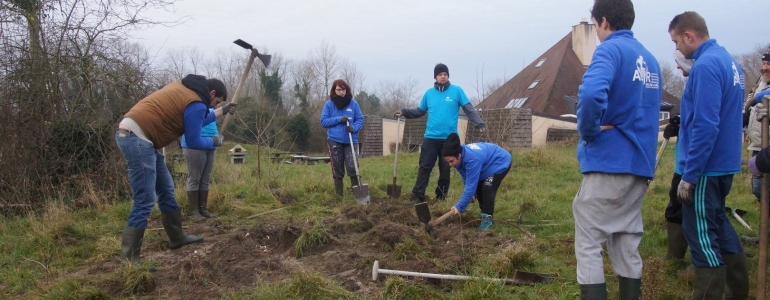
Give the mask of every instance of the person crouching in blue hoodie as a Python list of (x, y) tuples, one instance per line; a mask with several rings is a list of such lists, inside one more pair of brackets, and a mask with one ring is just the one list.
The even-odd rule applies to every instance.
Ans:
[(512, 158), (510, 153), (496, 144), (488, 143), (477, 143), (461, 145), (459, 137), (456, 133), (451, 133), (447, 138), (442, 150), (443, 157), (450, 167), (454, 167), (462, 177), (465, 187), (460, 199), (451, 209), (454, 215), (465, 211), (473, 196), (476, 196), (481, 212), (481, 222), (478, 231), (486, 231), (493, 225), (492, 216), (493, 218), (496, 194), (501, 182), (505, 177), (511, 168)]

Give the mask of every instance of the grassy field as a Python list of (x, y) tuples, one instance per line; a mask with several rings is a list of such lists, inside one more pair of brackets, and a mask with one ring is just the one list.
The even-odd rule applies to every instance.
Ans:
[[(373, 203), (367, 207), (358, 207), (349, 189), (341, 200), (335, 196), (329, 165), (270, 164), (265, 148), (257, 169), (256, 148), (247, 144), (247, 164), (231, 165), (225, 151), (219, 151), (213, 175), (209, 209), (219, 217), (201, 224), (185, 218), (186, 232), (205, 236), (206, 242), (169, 251), (157, 208), (153, 213), (142, 250), (142, 265), (137, 268), (119, 260), (120, 233), (130, 210), (130, 199), (108, 199), (96, 192), (80, 202), (88, 205), (76, 209), (63, 205), (64, 199), (53, 199), (36, 213), (20, 217), (5, 217), (0, 222), (0, 292), (1, 298), (45, 299), (177, 298), (272, 299), (576, 299), (580, 293), (575, 279), (574, 234), (571, 204), (581, 179), (573, 145), (567, 144), (513, 152), (514, 165), (501, 186), (496, 204), (494, 225), (489, 233), (475, 233), (479, 209), (473, 203), (462, 217), (454, 217), (428, 235), (406, 203), (416, 176), (418, 153), (399, 155), (399, 180), (404, 196), (397, 200), (388, 199), (385, 186), (392, 181), (393, 156), (361, 159), (363, 182), (368, 183)], [(665, 153), (643, 205), (645, 235), (639, 248), (644, 261), (643, 291), (645, 299), (689, 299), (692, 275), (682, 271), (688, 266), (689, 254), (682, 263), (659, 260), (666, 250), (665, 209), (673, 166), (673, 147)], [(379, 260), (380, 268), (504, 278), (514, 275), (515, 270), (558, 274), (558, 278), (551, 283), (532, 286), (505, 286), (484, 281), (446, 281), (381, 275), (377, 283), (371, 280), (372, 261)], [(747, 210), (746, 221), (757, 230), (759, 226), (758, 205), (750, 191), (750, 173), (744, 171), (736, 175), (727, 205)], [(461, 178), (454, 170), (448, 201), (428, 201), (434, 217), (448, 210), (462, 192)], [(184, 163), (176, 163), (177, 197), (185, 210)], [(756, 285), (757, 247), (746, 246), (752, 290)], [(616, 297), (617, 281), (606, 258), (605, 270), (610, 298)], [(435, 168), (427, 194), (432, 197), (438, 172)], [(734, 220), (739, 235), (755, 235)], [(514, 226), (519, 215), (530, 238)]]

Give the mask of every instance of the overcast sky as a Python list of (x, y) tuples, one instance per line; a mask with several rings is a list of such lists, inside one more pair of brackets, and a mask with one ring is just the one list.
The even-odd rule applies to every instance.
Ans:
[[(380, 80), (401, 80), (412, 78), (419, 80), (418, 90), (432, 86), (432, 69), (436, 62), (448, 64), (451, 83), (462, 86), (469, 95), (483, 69), (485, 78), (510, 78), (568, 33), (583, 18), (590, 20), (591, 0), (543, 0), (539, 1), (489, 0), (466, 1), (462, 0), (390, 0), (386, 1), (344, 0), (331, 1), (295, 0), (256, 1), (250, 0), (176, 0), (175, 12), (153, 12), (150, 17), (157, 20), (191, 17), (186, 23), (172, 28), (156, 27), (137, 32), (134, 36), (154, 54), (194, 45), (211, 57), (217, 50), (238, 48), (231, 42), (240, 38), (262, 49), (266, 47), (270, 53), (279, 53), (287, 59), (296, 60), (304, 59), (324, 41), (336, 47), (338, 55), (354, 63), (365, 76), (364, 86), (372, 90)], [(669, 22), (676, 14), (693, 9), (705, 18), (712, 37), (734, 54), (749, 52), (758, 45), (770, 42), (770, 28), (764, 20), (769, 17), (767, 0), (700, 1), (646, 0), (635, 1), (636, 19), (632, 29), (637, 37), (658, 59), (673, 62), (674, 47), (667, 32)]]

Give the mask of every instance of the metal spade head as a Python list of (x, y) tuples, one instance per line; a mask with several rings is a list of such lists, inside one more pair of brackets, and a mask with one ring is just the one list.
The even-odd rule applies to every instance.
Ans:
[(260, 54), (256, 49), (254, 49), (252, 45), (240, 39), (237, 39), (234, 43), (240, 46), (245, 49), (251, 50), (252, 51), (252, 55), (258, 58), (263, 63), (266, 68), (269, 67), (271, 60), (271, 55)]
[(234, 43), (246, 49), (250, 49), (249, 50), (253, 49), (252, 45), (240, 39), (237, 39)]
[(416, 213), (418, 217), (419, 221), (427, 225), (430, 221), (431, 217), (429, 209), (427, 202), (422, 202), (414, 205)]

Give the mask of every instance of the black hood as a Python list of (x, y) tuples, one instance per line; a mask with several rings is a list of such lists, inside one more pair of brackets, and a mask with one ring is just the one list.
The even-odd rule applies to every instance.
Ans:
[(207, 80), (204, 76), (192, 74), (189, 74), (181, 80), (182, 84), (189, 89), (194, 91), (200, 98), (200, 100), (207, 106), (205, 107), (210, 107), (211, 100), (208, 88)]

